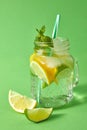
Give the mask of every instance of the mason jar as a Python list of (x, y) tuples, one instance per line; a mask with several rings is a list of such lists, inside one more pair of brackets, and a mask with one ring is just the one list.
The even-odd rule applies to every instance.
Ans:
[(69, 103), (73, 97), (73, 91), (74, 87), (78, 84), (79, 77), (78, 72), (78, 63), (72, 55), (70, 55), (69, 50), (70, 46), (69, 41), (68, 39), (61, 38), (59, 37), (53, 40), (53, 44), (51, 47), (51, 43), (47, 42), (35, 42), (34, 45), (34, 52), (30, 57), (30, 65), (31, 83), (31, 92), (32, 98), (36, 99), (37, 102), (39, 106), (44, 107), (52, 107), (54, 108), (59, 107), (66, 104), (67, 103)]

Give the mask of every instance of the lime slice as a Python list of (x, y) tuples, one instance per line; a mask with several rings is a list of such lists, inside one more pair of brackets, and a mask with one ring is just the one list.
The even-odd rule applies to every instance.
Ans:
[(36, 108), (29, 110), (30, 109), (25, 109), (24, 114), (25, 112), (26, 117), (30, 120), (36, 122), (40, 122), (47, 119), (51, 114), (53, 110), (53, 108)]
[(36, 106), (36, 100), (35, 100), (31, 98), (29, 98), (18, 93), (14, 91), (10, 90), (9, 91), (9, 95), (8, 95), (10, 106), (16, 111), (20, 113), (24, 113), (25, 108), (32, 109)]

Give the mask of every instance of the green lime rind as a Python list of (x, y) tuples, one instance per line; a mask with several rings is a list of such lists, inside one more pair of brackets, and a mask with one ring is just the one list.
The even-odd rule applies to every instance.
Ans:
[(39, 122), (41, 122), (49, 118), (51, 115), (53, 111), (53, 108), (36, 108), (32, 109), (26, 109), (25, 108), (24, 113), (28, 120), (38, 123)]

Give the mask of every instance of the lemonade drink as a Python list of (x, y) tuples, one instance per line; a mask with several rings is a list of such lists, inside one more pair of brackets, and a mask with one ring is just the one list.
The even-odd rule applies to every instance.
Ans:
[[(46, 36), (43, 35), (44, 31), (43, 27), (39, 32), (39, 35), (36, 39), (34, 43), (35, 44), (34, 53), (31, 55), (30, 60), (31, 79), (31, 89), (33, 98), (36, 99), (39, 104), (40, 105), (46, 107), (57, 107), (63, 105), (68, 102), (72, 99), (73, 95), (72, 90), (73, 92), (74, 76), (74, 69), (75, 63), (74, 58), (70, 55), (68, 51), (69, 49), (69, 41), (66, 39), (61, 38), (59, 37), (55, 39), (51, 39), (50, 37)], [(42, 29), (42, 33), (41, 31)]]

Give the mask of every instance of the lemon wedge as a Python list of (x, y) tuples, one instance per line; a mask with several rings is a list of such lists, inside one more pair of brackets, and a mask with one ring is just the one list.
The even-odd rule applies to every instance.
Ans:
[(48, 119), (51, 114), (53, 110), (53, 108), (35, 108), (33, 109), (25, 109), (25, 111), (24, 112), (26, 117), (30, 120), (34, 122), (40, 122), (47, 119), (47, 117)]
[(20, 113), (24, 113), (25, 108), (32, 109), (36, 106), (36, 100), (33, 99), (22, 95), (21, 94), (11, 90), (9, 90), (9, 95), (8, 95), (10, 106), (16, 111)]

